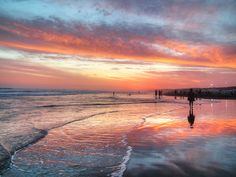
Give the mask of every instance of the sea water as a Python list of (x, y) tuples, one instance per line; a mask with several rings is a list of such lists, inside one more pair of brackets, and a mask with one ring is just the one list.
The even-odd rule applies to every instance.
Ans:
[(7, 151), (14, 153), (9, 168), (2, 171), (2, 176), (131, 176), (234, 176), (236, 163), (236, 120), (235, 101), (220, 100), (197, 100), (194, 104), (194, 119), (192, 129), (188, 119), (189, 111), (187, 100), (169, 98), (165, 97), (160, 100), (155, 100), (152, 93), (137, 93), (130, 95), (126, 93), (117, 93), (114, 97), (111, 93), (68, 90), (36, 90), (14, 89), (2, 89), (0, 95), (1, 99), (0, 106), (0, 142)]

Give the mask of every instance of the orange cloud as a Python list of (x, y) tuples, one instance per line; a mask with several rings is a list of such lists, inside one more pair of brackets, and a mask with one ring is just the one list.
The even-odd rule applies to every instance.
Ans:
[[(225, 67), (236, 68), (235, 55), (226, 55), (221, 47), (216, 45), (208, 45), (200, 44), (190, 45), (186, 42), (167, 39), (163, 38), (158, 40), (151, 41), (141, 36), (129, 34), (127, 38), (125, 38), (118, 32), (108, 31), (105, 37), (103, 32), (101, 37), (99, 33), (101, 29), (93, 29), (92, 31), (85, 27), (80, 27), (79, 34), (78, 36), (72, 34), (60, 33), (52, 29), (36, 28), (29, 25), (12, 22), (13, 23), (8, 22), (7, 25), (1, 25), (0, 30), (2, 30), (22, 38), (22, 40), (12, 40), (5, 38), (0, 41), (0, 46), (7, 47), (36, 52), (54, 53), (63, 54), (70, 54), (84, 56), (108, 58), (131, 59), (155, 61), (174, 64), (213, 67)], [(157, 44), (162, 46), (163, 50), (153, 48), (152, 45)], [(175, 56), (170, 52), (175, 51), (180, 53), (183, 55)], [(144, 43), (148, 45), (143, 45)]]
[[(168, 48), (176, 51), (181, 53), (186, 56), (185, 59), (190, 61), (179, 61), (179, 64), (184, 64), (186, 63), (199, 66), (198, 65), (214, 67), (223, 67), (236, 68), (236, 62), (235, 57), (236, 59), (236, 54), (229, 55), (225, 54), (223, 50), (224, 48), (215, 44), (193, 44), (185, 42), (181, 42), (173, 40), (165, 40), (161, 41), (161, 43)], [(170, 58), (170, 62), (174, 62), (172, 58), (171, 60)], [(177, 60), (178, 59), (173, 59), (175, 60)], [(160, 41), (161, 40), (157, 41), (160, 42)]]

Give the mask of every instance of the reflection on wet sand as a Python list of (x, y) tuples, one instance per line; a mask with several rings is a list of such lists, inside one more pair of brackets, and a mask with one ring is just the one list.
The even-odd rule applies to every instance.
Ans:
[(193, 128), (194, 121), (195, 119), (195, 114), (194, 116), (193, 111), (190, 110), (189, 113), (188, 117), (188, 121), (190, 125), (190, 128)]
[(236, 103), (232, 101), (229, 106), (227, 102), (227, 110), (224, 109), (225, 105), (225, 102), (198, 105), (197, 103), (194, 108), (198, 118), (194, 128), (189, 129), (188, 126), (193, 127), (195, 119), (195, 116), (192, 109), (189, 110), (188, 121), (186, 122), (185, 114), (186, 109), (184, 109), (160, 115), (147, 119), (144, 125), (133, 131), (128, 135), (128, 140), (133, 149), (130, 161), (124, 176), (128, 177), (155, 176), (203, 176), (222, 177), (235, 176), (236, 172), (235, 168), (236, 162), (236, 112), (234, 109)]
[(190, 107), (189, 110), (189, 114), (187, 118), (188, 118), (188, 121), (190, 125), (190, 128), (193, 128), (194, 120), (195, 120), (195, 116), (193, 112), (193, 108)]
[[(88, 111), (84, 110), (85, 114), (100, 111), (104, 113), (84, 119), (80, 119), (69, 124), (50, 130), (47, 136), (35, 144), (17, 153), (13, 159), (13, 166), (3, 175), (6, 176), (76, 176), (126, 176), (130, 177), (175, 176), (207, 176), (212, 177), (235, 176), (236, 152), (236, 120), (235, 101), (228, 101), (227, 104), (223, 101), (201, 102), (196, 101), (194, 104), (194, 109), (189, 109), (188, 104), (186, 102), (172, 103), (134, 104), (95, 106), (89, 107)], [(58, 112), (58, 108), (42, 109), (44, 116), (49, 123), (45, 124), (43, 119), (37, 118), (34, 125), (41, 127), (49, 124), (55, 118), (62, 116), (60, 120), (67, 120), (80, 115), (82, 111), (76, 115), (78, 108), (73, 106), (70, 109), (62, 107)], [(69, 112), (66, 114), (62, 114), (65, 108)]]

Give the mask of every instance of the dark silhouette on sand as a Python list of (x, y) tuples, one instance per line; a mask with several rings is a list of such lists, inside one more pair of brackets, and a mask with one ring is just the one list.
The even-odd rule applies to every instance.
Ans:
[(155, 99), (157, 99), (157, 94), (158, 96), (158, 98), (161, 99), (162, 93), (162, 91), (160, 90), (155, 90)]
[(188, 94), (189, 108), (188, 123), (189, 121), (190, 127), (191, 128), (193, 128), (194, 121), (195, 119), (195, 115), (193, 113), (193, 103), (195, 100), (195, 96), (193, 90), (194, 89), (190, 89), (189, 93)]
[(190, 109), (193, 109), (193, 103), (195, 100), (195, 96), (193, 90), (194, 89), (190, 89), (189, 93), (188, 94), (188, 98)]

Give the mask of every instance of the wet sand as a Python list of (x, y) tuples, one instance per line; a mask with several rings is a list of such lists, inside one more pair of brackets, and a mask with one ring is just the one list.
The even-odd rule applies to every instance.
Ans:
[(228, 101), (224, 100), (200, 105), (195, 105), (194, 109), (195, 119), (192, 129), (190, 127), (188, 119), (188, 111), (184, 109), (177, 110), (164, 115), (153, 116), (146, 121), (144, 125), (133, 131), (129, 134), (128, 139), (129, 144), (133, 149), (131, 157), (124, 175), (128, 177), (139, 177), (144, 176), (153, 177), (158, 175), (163, 177), (176, 176), (192, 176), (196, 177), (200, 176), (225, 177), (235, 176), (236, 172), (235, 168), (236, 162), (236, 120), (235, 101)]

